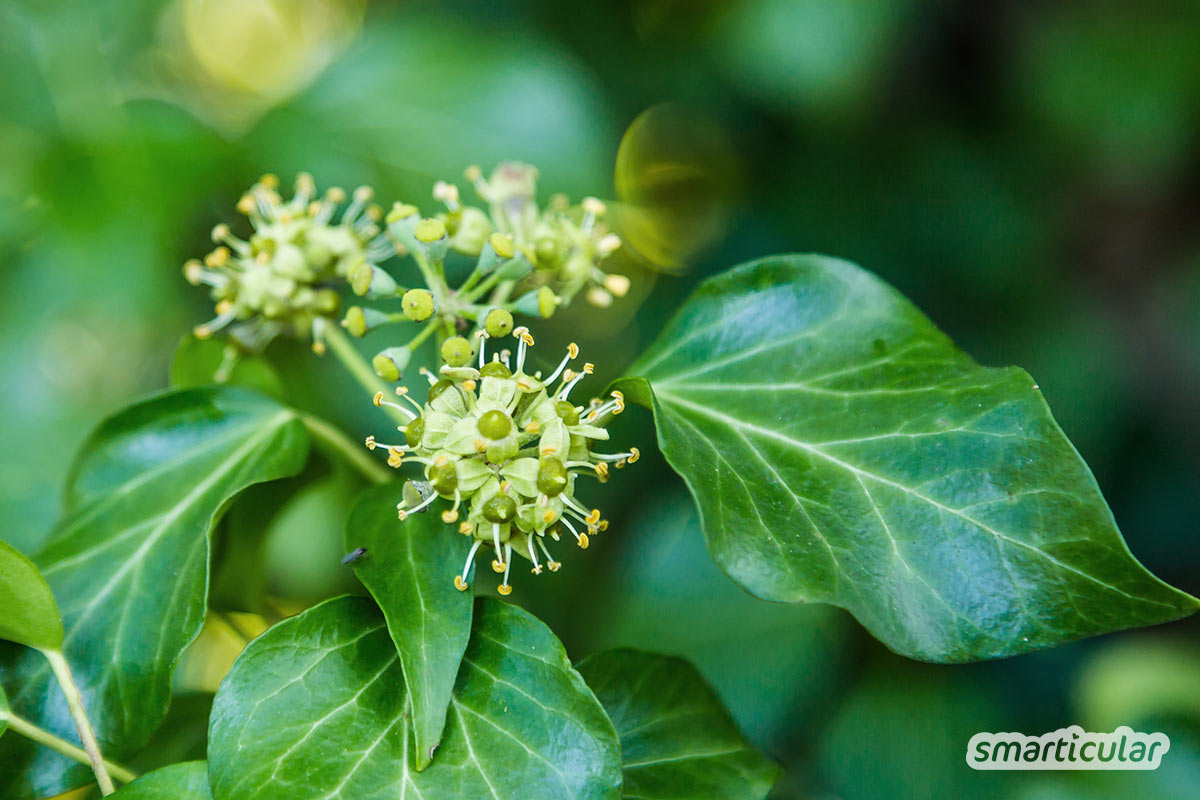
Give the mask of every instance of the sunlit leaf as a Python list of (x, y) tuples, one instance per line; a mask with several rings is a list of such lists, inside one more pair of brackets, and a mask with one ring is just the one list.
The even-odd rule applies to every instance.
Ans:
[(57, 606), (50, 589), (35, 565), (31, 561), (9, 544), (0, 539), (0, 638), (43, 650), (56, 650), (62, 645), (63, 629)]
[(396, 648), (374, 603), (364, 598), (334, 599), (278, 624), (244, 650), (217, 694), (210, 726), (210, 780), (217, 800), (294, 800), (298, 797), (355, 800), (414, 797), (572, 800), (620, 797), (620, 756), (616, 733), (597, 700), (570, 664), (560, 643), (541, 622), (517, 607), (485, 598), (476, 606), (474, 630), (455, 687), (444, 738), (429, 769), (416, 772), (406, 690)]
[(353, 563), (355, 572), (383, 610), (390, 634), (398, 650), (406, 685), (412, 701), (415, 736), (414, 760), (418, 770), (427, 767), (441, 738), (458, 668), (470, 636), (473, 604), (471, 593), (458, 591), (453, 584), (471, 544), (442, 522), (436, 513), (414, 514), (401, 524), (396, 515), (399, 485), (374, 487), (366, 491), (355, 505), (347, 522), (345, 543), (348, 551), (366, 547), (366, 554)]
[(578, 669), (609, 714), (620, 736), (624, 774), (623, 797), (632, 800), (678, 800), (682, 798), (720, 798), (724, 800), (760, 800), (767, 796), (778, 774), (778, 767), (747, 743), (716, 695), (688, 662), (676, 658), (630, 650), (612, 650), (587, 658)]
[[(166, 393), (130, 407), (104, 422), (78, 455), (66, 493), (66, 515), (35, 560), (60, 603), (65, 631), (63, 646), (106, 756), (124, 760), (146, 742), (167, 711), (172, 671), (181, 651), (199, 632), (205, 613), (210, 531), (219, 512), (237, 492), (251, 484), (293, 473), (302, 466), (307, 450), (305, 431), (290, 410), (245, 389), (215, 388)], [(4, 654), (0, 669), (16, 713), (64, 738), (74, 738), (75, 726), (40, 654), (13, 649)], [(17, 737), (7, 737), (0, 745), (0, 785), (12, 786), (12, 797), (52, 795), (89, 781), (87, 770), (44, 748), (36, 748)]]
[(1019, 368), (979, 367), (892, 288), (853, 264), (819, 256), (776, 256), (745, 265), (704, 283), (630, 372), (624, 387), (631, 397), (653, 406), (662, 453), (690, 485), (712, 555), (729, 575), (760, 597), (780, 601), (818, 600), (845, 607), (893, 650), (924, 660), (959, 661), (1008, 655), (1119, 629), (1173, 620), (1194, 612), (1198, 601), (1151, 576), (1130, 554), (1091, 473), (1053, 419), (1033, 380)]
[(206, 762), (194, 761), (169, 766), (146, 774), (121, 789), (112, 796), (116, 800), (213, 800), (208, 785)]

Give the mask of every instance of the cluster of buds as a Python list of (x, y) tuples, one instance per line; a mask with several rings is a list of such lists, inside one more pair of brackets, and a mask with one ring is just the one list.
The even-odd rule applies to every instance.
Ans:
[(314, 340), (314, 348), (321, 352), (320, 330), (325, 320), (335, 319), (341, 302), (337, 286), (359, 272), (379, 269), (376, 265), (396, 253), (395, 243), (380, 227), (381, 209), (370, 203), (372, 192), (367, 186), (358, 188), (338, 219), (337, 211), (346, 200), (344, 191), (333, 187), (318, 199), (313, 177), (302, 173), (297, 178), (292, 198), (285, 202), (278, 192), (278, 179), (272, 175), (263, 176), (239, 201), (236, 208), (249, 218), (253, 231), (248, 240), (239, 239), (225, 223), (215, 226), (211, 237), (218, 246), (202, 260), (188, 260), (183, 272), (192, 285), (207, 285), (216, 304), (216, 318), (193, 329), (197, 338), (207, 338), (222, 329), (246, 349), (260, 350), (280, 333)]
[(526, 372), (527, 357), (534, 340), (527, 328), (508, 329), (516, 339), (516, 354), (504, 349), (487, 358), (487, 341), (495, 337), (484, 328), (476, 334), (477, 354), (469, 340), (457, 336), (446, 340), (442, 348), (443, 365), (437, 375), (422, 370), (430, 382), (428, 401), (419, 405), (402, 386), (395, 391), (401, 402), (389, 401), (381, 391), (373, 398), (376, 406), (389, 406), (408, 419), (399, 429), (404, 441), (390, 445), (368, 436), (366, 447), (386, 452), (388, 464), (395, 468), (412, 461), (423, 466), (423, 480), (406, 480), (397, 512), (400, 520), (428, 510), (439, 499), (449, 506), (440, 512), (443, 521), (474, 540), (461, 573), (454, 578), (455, 587), (466, 591), (476, 554), (485, 546), (493, 551), (492, 569), (504, 575), (498, 591), (505, 596), (511, 592), (509, 580), (514, 554), (527, 559), (534, 574), (560, 569), (545, 543), (548, 538), (558, 542), (564, 531), (586, 550), (590, 538), (608, 527), (599, 510), (577, 500), (575, 479), (582, 474), (606, 481), (611, 467), (620, 468), (639, 459), (638, 449), (604, 455), (592, 448), (609, 437), (605, 424), (625, 408), (620, 391), (582, 407), (569, 400), (573, 388), (594, 369), (588, 362), (578, 372), (569, 366), (579, 353), (573, 342), (557, 367), (543, 378), (542, 371)]

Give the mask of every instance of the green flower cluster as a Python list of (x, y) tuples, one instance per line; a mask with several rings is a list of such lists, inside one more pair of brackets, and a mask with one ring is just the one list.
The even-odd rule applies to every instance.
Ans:
[(514, 553), (529, 560), (534, 574), (541, 574), (544, 565), (555, 572), (560, 566), (547, 549), (546, 537), (558, 541), (564, 528), (581, 548), (587, 548), (590, 537), (608, 527), (597, 508), (589, 508), (576, 498), (576, 478), (583, 473), (607, 481), (610, 465), (620, 468), (639, 459), (638, 449), (608, 454), (594, 452), (594, 445), (610, 437), (603, 425), (625, 408), (621, 392), (614, 392), (607, 401), (594, 400), (585, 408), (569, 400), (573, 388), (594, 369), (588, 362), (578, 372), (568, 366), (579, 354), (574, 342), (555, 370), (548, 375), (525, 372), (527, 351), (535, 340), (525, 327), (510, 331), (518, 339), (515, 360), (507, 349), (486, 357), (486, 343), (492, 336), (486, 328), (478, 332), (478, 361), (469, 341), (459, 336), (448, 339), (441, 350), (445, 363), (436, 376), (423, 369), (430, 382), (429, 398), (423, 406), (410, 398), (403, 386), (395, 391), (407, 404), (388, 401), (380, 391), (374, 403), (397, 409), (410, 419), (400, 429), (405, 441), (388, 445), (368, 436), (367, 448), (385, 450), (393, 468), (412, 461), (423, 465), (424, 480), (406, 482), (398, 509), (400, 520), (427, 509), (440, 498), (452, 504), (440, 515), (447, 524), (458, 522), (458, 530), (474, 540), (461, 574), (455, 577), (455, 586), (465, 591), (476, 553), (486, 545), (494, 550), (493, 570), (504, 574), (499, 593), (510, 594), (509, 579)]
[(188, 260), (183, 272), (192, 285), (207, 285), (216, 304), (216, 318), (193, 329), (197, 338), (207, 338), (224, 329), (235, 342), (252, 351), (260, 350), (281, 333), (302, 338), (313, 336), (316, 349), (320, 352), (320, 325), (337, 314), (341, 303), (337, 285), (360, 271), (378, 269), (376, 264), (396, 253), (394, 241), (381, 228), (382, 209), (369, 203), (373, 194), (367, 186), (358, 188), (339, 219), (336, 213), (346, 198), (342, 189), (330, 189), (318, 200), (313, 179), (305, 173), (297, 177), (293, 197), (285, 202), (278, 192), (278, 179), (272, 175), (263, 176), (240, 200), (236, 208), (249, 218), (253, 232), (247, 241), (236, 237), (226, 223), (215, 226), (211, 237), (219, 245), (202, 260)]

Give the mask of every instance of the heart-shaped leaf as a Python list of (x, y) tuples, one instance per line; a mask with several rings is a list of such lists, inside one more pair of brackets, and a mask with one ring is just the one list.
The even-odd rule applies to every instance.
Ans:
[[(198, 633), (205, 614), (210, 532), (219, 511), (244, 487), (299, 471), (307, 453), (306, 434), (292, 412), (245, 389), (210, 388), (168, 393), (134, 405), (104, 422), (79, 454), (67, 492), (66, 515), (35, 560), (60, 603), (65, 631), (63, 645), (106, 757), (122, 761), (143, 745), (165, 714), (170, 696), (170, 677), (179, 654)], [(61, 692), (54, 686), (45, 660), (38, 652), (9, 650), (0, 665), (16, 713), (61, 737), (71, 739), (75, 729)], [(12, 797), (53, 795), (89, 781), (86, 769), (14, 737), (7, 737), (0, 745), (0, 785), (12, 786)]]
[(143, 775), (111, 796), (115, 800), (213, 800), (208, 785), (206, 762), (194, 761), (168, 766)]
[(455, 589), (453, 578), (458, 575), (471, 544), (433, 513), (414, 514), (402, 523), (397, 519), (396, 508), (400, 491), (399, 484), (369, 488), (356, 503), (348, 519), (344, 543), (350, 552), (365, 547), (366, 553), (354, 563), (355, 572), (382, 609), (391, 637), (398, 651), (413, 714), (415, 764), (418, 770), (426, 769), (442, 736), (456, 675), (470, 636), (473, 603), (471, 594)]
[(61, 647), (63, 638), (62, 622), (52, 593), (36, 566), (31, 561), (9, 544), (0, 539), (0, 638), (42, 650), (56, 650)]
[(681, 798), (719, 798), (723, 800), (763, 800), (778, 777), (779, 768), (747, 743), (718, 698), (692, 666), (682, 659), (624, 649), (608, 651), (586, 658), (578, 669), (610, 716), (620, 736), (624, 774), (623, 797), (630, 800), (677, 800)]
[(216, 800), (295, 800), (296, 796), (343, 800), (373, 800), (413, 798), (493, 798), (497, 800), (557, 800), (618, 798), (620, 787), (620, 753), (615, 731), (594, 695), (571, 666), (560, 643), (543, 624), (519, 608), (486, 598), (476, 605), (474, 629), (457, 680), (443, 740), (429, 769), (416, 772), (407, 697), (397, 652), (377, 607), (366, 598), (336, 598), (276, 625), (246, 648), (222, 683), (214, 703), (209, 736), (210, 780)]
[(705, 282), (631, 371), (623, 387), (633, 399), (653, 407), (664, 457), (685, 479), (697, 503), (712, 556), (728, 574), (752, 592), (771, 601), (825, 601), (848, 609), (877, 637), (900, 653), (933, 661), (960, 661), (1009, 655), (1114, 630), (1176, 619), (1196, 611), (1197, 601), (1149, 574), (1131, 555), (1087, 466), (1053, 419), (1034, 381), (1020, 368), (980, 368), (894, 289), (851, 263), (818, 256), (776, 256), (745, 265)]

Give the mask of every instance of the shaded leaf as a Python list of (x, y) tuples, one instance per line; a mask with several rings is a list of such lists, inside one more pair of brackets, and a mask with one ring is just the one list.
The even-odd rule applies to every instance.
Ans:
[(0, 638), (43, 650), (56, 650), (62, 646), (63, 629), (57, 606), (51, 591), (37, 568), (31, 561), (9, 544), (0, 539)]
[[(66, 515), (35, 560), (60, 603), (65, 630), (64, 647), (106, 757), (123, 761), (145, 743), (166, 712), (170, 696), (170, 676), (181, 651), (198, 634), (205, 612), (210, 532), (219, 511), (245, 486), (298, 471), (306, 457), (306, 435), (290, 410), (245, 389), (211, 388), (167, 393), (129, 407), (103, 423), (80, 452), (68, 487)], [(0, 665), (16, 713), (63, 738), (73, 738), (75, 726), (40, 654), (9, 651)], [(13, 796), (52, 795), (89, 781), (87, 770), (51, 752), (8, 737), (0, 747), (0, 783), (13, 786)]]
[(351, 513), (346, 528), (345, 542), (348, 552), (364, 546), (368, 553), (354, 563), (354, 571), (382, 609), (391, 636), (397, 648), (412, 706), (415, 737), (415, 764), (420, 771), (427, 767), (441, 738), (459, 665), (470, 637), (473, 605), (472, 594), (455, 589), (453, 578), (458, 574), (471, 544), (432, 513), (413, 514), (403, 524), (397, 519), (398, 485), (384, 486), (364, 491)]
[(171, 765), (143, 775), (111, 796), (116, 800), (213, 800), (208, 785), (206, 762), (194, 761)]
[(474, 631), (458, 677), (444, 738), (429, 769), (416, 773), (402, 669), (381, 613), (369, 599), (348, 597), (331, 600), (279, 624), (250, 644), (238, 659), (216, 695), (210, 727), (210, 780), (217, 800), (295, 800), (297, 796), (367, 800), (413, 796), (539, 800), (618, 798), (620, 784), (619, 747), (614, 729), (596, 699), (570, 665), (562, 646), (543, 624), (519, 608), (486, 598), (476, 605)]
[(712, 556), (732, 578), (760, 597), (781, 601), (822, 600), (848, 609), (877, 637), (902, 654), (936, 661), (959, 661), (1008, 655), (1114, 630), (1169, 621), (1194, 612), (1198, 601), (1156, 579), (1131, 556), (1088, 468), (1053, 419), (1033, 380), (1019, 368), (980, 368), (891, 287), (851, 263), (818, 256), (776, 256), (745, 265), (705, 282), (636, 365), (622, 385), (633, 399), (653, 406), (662, 451), (696, 498)]
[(282, 399), (284, 395), (282, 380), (272, 365), (261, 357), (250, 353), (241, 353), (231, 360), (227, 348), (234, 347), (228, 341), (216, 339), (201, 340), (190, 334), (181, 338), (173, 354), (169, 370), (170, 387), (178, 389), (208, 386), (221, 382), (215, 377), (225, 364), (229, 371), (223, 383), (250, 388), (276, 399)]
[(689, 800), (693, 798), (720, 798), (724, 800), (760, 800), (767, 795), (779, 773), (778, 767), (747, 743), (718, 697), (689, 663), (681, 659), (620, 648), (591, 656), (579, 664), (579, 670), (608, 713), (620, 736), (624, 775), (623, 796), (631, 800)]

